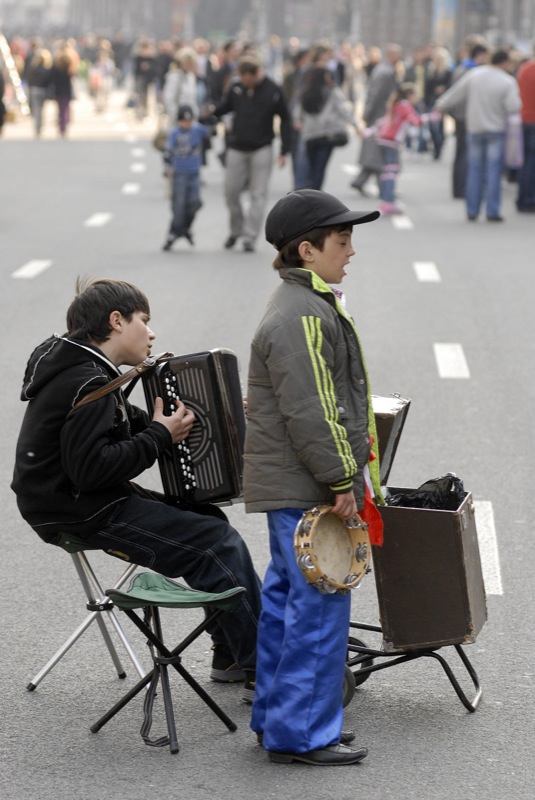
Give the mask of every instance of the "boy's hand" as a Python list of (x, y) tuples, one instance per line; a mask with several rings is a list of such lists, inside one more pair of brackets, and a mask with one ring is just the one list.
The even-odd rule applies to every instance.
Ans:
[(173, 443), (179, 442), (185, 439), (189, 434), (195, 420), (194, 412), (186, 407), (181, 401), (177, 401), (177, 409), (170, 415), (163, 414), (163, 401), (161, 397), (155, 398), (154, 407), (153, 420), (165, 426), (171, 434)]
[(347, 520), (354, 516), (357, 512), (357, 503), (353, 491), (344, 493), (336, 494), (334, 504), (331, 511), (343, 519)]

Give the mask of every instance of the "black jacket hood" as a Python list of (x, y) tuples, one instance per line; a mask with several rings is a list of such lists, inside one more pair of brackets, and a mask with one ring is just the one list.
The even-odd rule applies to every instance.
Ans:
[(34, 399), (42, 388), (61, 373), (73, 368), (88, 363), (88, 352), (93, 356), (98, 358), (99, 364), (105, 368), (111, 378), (117, 377), (119, 371), (104, 355), (100, 350), (84, 342), (68, 339), (55, 334), (36, 347), (28, 361), (24, 375), (21, 396), (21, 401), (28, 401)]

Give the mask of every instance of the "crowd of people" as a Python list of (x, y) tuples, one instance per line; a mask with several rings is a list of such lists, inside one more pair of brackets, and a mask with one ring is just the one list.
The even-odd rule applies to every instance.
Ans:
[[(480, 35), (469, 36), (456, 55), (434, 41), (405, 55), (397, 43), (382, 48), (324, 42), (304, 46), (294, 37), (284, 45), (274, 36), (264, 45), (230, 39), (216, 46), (199, 37), (190, 42), (172, 39), (156, 41), (146, 37), (127, 43), (121, 35), (108, 39), (89, 36), (47, 43), (38, 37), (27, 40), (16, 38), (9, 43), (30, 102), (36, 138), (42, 134), (44, 104), (49, 100), (56, 102), (59, 135), (67, 134), (71, 100), (82, 85), (94, 100), (95, 114), (105, 111), (112, 90), (121, 87), (127, 92), (126, 104), (138, 119), (157, 118), (164, 139), (176, 127), (178, 108), (187, 105), (196, 121), (224, 130), (224, 144), (216, 154), (226, 169), (225, 193), (230, 219), (225, 247), (232, 248), (239, 239), (245, 252), (253, 252), (263, 214), (272, 161), (271, 152), (276, 133), (280, 133), (279, 165), (291, 160), (291, 187), (322, 189), (333, 149), (348, 143), (348, 131), (355, 130), (362, 139), (357, 162), (359, 171), (351, 185), (365, 196), (370, 178), (377, 180), (382, 215), (402, 213), (394, 188), (404, 149), (440, 160), (445, 140), (445, 116), (454, 121), (455, 153), (452, 174), (452, 197), (464, 198), (470, 185), (467, 217), (471, 222), (478, 218), (486, 187), (487, 218), (501, 221), (500, 188), (505, 169), (509, 180), (518, 182), (517, 211), (534, 211), (534, 59), (511, 48), (492, 48)], [(205, 164), (212, 136), (201, 138), (201, 164)], [(494, 148), (479, 147), (483, 134), (493, 134)], [(249, 191), (251, 208), (246, 213), (240, 199), (245, 190)], [(508, 85), (508, 99), (501, 103), (500, 87)], [(165, 165), (172, 172), (174, 160), (167, 152)], [(490, 103), (495, 111), (481, 113)]]
[[(250, 352), (243, 497), (247, 513), (267, 513), (271, 559), (262, 584), (246, 544), (219, 506), (170, 502), (133, 482), (170, 447), (187, 439), (196, 415), (179, 400), (173, 412), (165, 415), (163, 400), (156, 397), (152, 415), (132, 404), (122, 392), (121, 366), (135, 367), (150, 356), (154, 342), (148, 297), (136, 285), (112, 279), (80, 279), (66, 315), (66, 334), (47, 337), (30, 355), (20, 396), (27, 406), (18, 441), (12, 485), (21, 515), (45, 543), (59, 546), (71, 532), (95, 548), (212, 593), (242, 586), (246, 594), (233, 611), (224, 613), (211, 628), (213, 651), (210, 678), (244, 685), (243, 699), (252, 705), (251, 728), (273, 764), (355, 765), (367, 756), (367, 747), (354, 747), (355, 731), (343, 729), (343, 691), (351, 599), (348, 593), (321, 592), (304, 578), (294, 554), (294, 533), (304, 512), (324, 502), (348, 524), (360, 514), (374, 546), (382, 543), (380, 470), (370, 385), (359, 335), (338, 288), (354, 255), (353, 228), (396, 212), (396, 182), (402, 149), (410, 147), (440, 160), (444, 141), (444, 113), (461, 123), (453, 174), (454, 197), (465, 197), (468, 221), (476, 221), (485, 196), (487, 220), (501, 222), (500, 189), (512, 120), (524, 154), (516, 160), (519, 212), (535, 212), (535, 58), (516, 66), (508, 49), (491, 50), (480, 38), (470, 41), (456, 64), (446, 49), (435, 45), (416, 51), (407, 63), (397, 43), (369, 53), (320, 43), (301, 49), (297, 43), (286, 53), (228, 40), (216, 54), (205, 40), (154, 44), (147, 38), (121, 53), (113, 42), (60, 42), (48, 49), (34, 40), (24, 56), (13, 48), (29, 94), (37, 137), (41, 132), (43, 104), (52, 96), (57, 104), (59, 133), (66, 136), (75, 83), (83, 73), (99, 114), (113, 86), (127, 84), (128, 105), (139, 119), (151, 114), (165, 119), (163, 164), (171, 180), (172, 219), (163, 247), (167, 252), (180, 237), (194, 244), (192, 225), (200, 205), (200, 175), (214, 127), (224, 126), (224, 144), (218, 155), (225, 170), (225, 197), (229, 214), (229, 234), (222, 246), (251, 253), (262, 230), (277, 252), (273, 265), (281, 279), (254, 334)], [(381, 210), (353, 211), (322, 189), (333, 148), (346, 145), (349, 125), (362, 137), (359, 173), (350, 186), (365, 196), (370, 177), (378, 181)], [(292, 160), (290, 191), (277, 201), (263, 222), (276, 143), (279, 166)]]

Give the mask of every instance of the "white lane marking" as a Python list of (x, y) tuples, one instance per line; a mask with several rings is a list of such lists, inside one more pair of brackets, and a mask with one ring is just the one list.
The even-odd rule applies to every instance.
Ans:
[(397, 215), (392, 215), (392, 223), (395, 228), (399, 230), (411, 230), (415, 227), (412, 221), (406, 214), (401, 214)]
[(476, 523), (483, 575), (486, 593), (492, 595), (503, 595), (503, 589), (498, 548), (492, 503), (488, 501), (478, 501), (474, 503), (476, 514)]
[(135, 162), (131, 164), (130, 168), (131, 172), (137, 173), (141, 173), (146, 171), (147, 167), (145, 163), (141, 162)]
[(434, 343), (433, 347), (439, 375), (442, 378), (466, 379), (470, 377), (470, 373), (461, 343)]
[(30, 279), (35, 277), (52, 265), (52, 260), (45, 259), (39, 260), (31, 260), (12, 273), (12, 278), (23, 279)]
[(441, 282), (441, 277), (435, 262), (414, 262), (413, 267), (418, 281), (423, 282)]
[(83, 224), (87, 227), (98, 227), (102, 226), (106, 224), (111, 220), (113, 215), (108, 212), (100, 212), (94, 214), (87, 219)]
[[(133, 143), (138, 141), (138, 136), (135, 134), (130, 133), (125, 136), (125, 141), (129, 143)], [(126, 130), (127, 126), (124, 122), (120, 127), (122, 128), (120, 129)]]
[(146, 150), (144, 148), (138, 147), (137, 148), (133, 148), (131, 151), (131, 156), (134, 158), (144, 158), (146, 154)]
[(131, 195), (140, 193), (140, 184), (136, 183), (125, 183), (122, 188), (122, 193), (126, 195)]

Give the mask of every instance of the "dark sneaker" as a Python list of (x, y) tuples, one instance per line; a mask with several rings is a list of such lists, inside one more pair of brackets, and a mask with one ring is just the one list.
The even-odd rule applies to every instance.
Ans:
[(239, 666), (226, 646), (219, 644), (215, 644), (212, 648), (213, 654), (212, 665), (210, 677), (213, 681), (229, 683), (234, 682), (243, 682), (246, 678), (245, 672)]
[(251, 253), (255, 251), (254, 245), (252, 242), (248, 241), (244, 241), (243, 244), (243, 251)]
[(232, 235), (231, 233), (225, 241), (224, 244), (225, 249), (232, 249), (236, 243), (238, 239), (238, 235)]
[(194, 239), (192, 234), (191, 231), (188, 231), (184, 233), (184, 237), (186, 238), (190, 245), (194, 246)]
[(242, 696), (243, 701), (249, 704), (252, 704), (254, 700), (255, 687), (255, 683), (256, 675), (255, 670), (244, 670), (245, 675), (245, 679)]
[(173, 236), (168, 236), (162, 248), (163, 251), (169, 251), (171, 248), (177, 237)]

